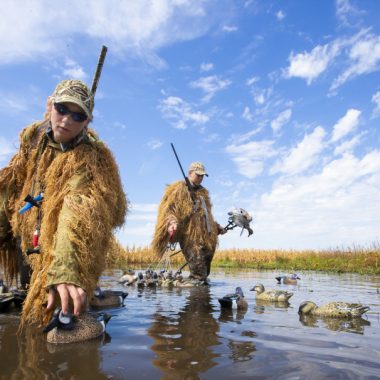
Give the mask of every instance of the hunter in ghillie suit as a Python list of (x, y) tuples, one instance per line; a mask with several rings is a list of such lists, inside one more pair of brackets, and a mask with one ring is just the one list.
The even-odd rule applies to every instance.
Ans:
[[(27, 288), (27, 296), (23, 306), (21, 324), (27, 323), (46, 324), (56, 306), (61, 306), (64, 314), (71, 312), (78, 314), (86, 309), (87, 295), (92, 293), (105, 266), (105, 259), (110, 240), (113, 236), (113, 229), (123, 225), (127, 208), (127, 201), (123, 191), (117, 165), (111, 152), (88, 127), (94, 106), (94, 95), (83, 82), (76, 80), (66, 80), (59, 83), (48, 102), (44, 120), (26, 127), (20, 134), (20, 148), (8, 165), (0, 171), (0, 263), (9, 281), (17, 277), (21, 269), (30, 266), (31, 270), (30, 281), (24, 279), (24, 284)], [(29, 203), (24, 200), (29, 195)]]
[(210, 267), (216, 248), (218, 240), (218, 234), (225, 233), (224, 229), (219, 224), (215, 222), (212, 213), (212, 206), (208, 191), (201, 185), (204, 175), (207, 175), (204, 165), (199, 162), (195, 162), (189, 167), (188, 178), (193, 190), (194, 197), (193, 201), (189, 190), (185, 181), (178, 181), (168, 186), (161, 201), (158, 212), (158, 216), (154, 235), (152, 245), (153, 250), (162, 257), (167, 249), (168, 244), (178, 242), (188, 264), (190, 272), (190, 277), (201, 281), (205, 281), (210, 273)]

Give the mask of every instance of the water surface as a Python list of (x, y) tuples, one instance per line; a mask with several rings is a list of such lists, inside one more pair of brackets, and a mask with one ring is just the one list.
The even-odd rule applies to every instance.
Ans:
[[(28, 327), (21, 336), (16, 335), (19, 319), (17, 310), (0, 315), (0, 379), (238, 379), (380, 379), (380, 280), (378, 276), (364, 276), (352, 274), (336, 275), (311, 272), (298, 273), (301, 278), (297, 285), (278, 285), (273, 278), (281, 272), (247, 270), (231, 271), (214, 270), (210, 277), (212, 285), (188, 289), (173, 288), (141, 289), (129, 287), (124, 307), (106, 310), (113, 315), (107, 327), (107, 333), (101, 338), (88, 342), (64, 345), (48, 344), (39, 328)], [(311, 300), (319, 305), (332, 301), (358, 302), (370, 306), (371, 310), (362, 318), (349, 321), (309, 318), (299, 320), (298, 305), (305, 300)], [(294, 293), (288, 305), (260, 302), (255, 300), (255, 293), (248, 290), (258, 283), (262, 283), (266, 288), (287, 290)], [(231, 311), (221, 311), (218, 298), (234, 291), (236, 286), (241, 286), (249, 306), (247, 312)], [(101, 286), (117, 289), (123, 289), (116, 281), (122, 271), (109, 271), (101, 278)]]

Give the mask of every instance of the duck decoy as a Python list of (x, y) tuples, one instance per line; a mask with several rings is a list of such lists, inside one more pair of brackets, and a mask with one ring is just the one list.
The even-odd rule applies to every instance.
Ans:
[(77, 317), (74, 317), (70, 315), (63, 315), (61, 310), (57, 309), (55, 312), (51, 321), (44, 330), (47, 334), (47, 342), (59, 344), (60, 343), (69, 343), (80, 342), (96, 338), (103, 334), (105, 331), (106, 325), (112, 316), (106, 313), (102, 313), (98, 315), (95, 315), (87, 313), (82, 314)]
[(14, 301), (14, 297), (13, 293), (4, 293), (0, 294), (0, 312), (5, 312), (11, 305)]
[(114, 290), (103, 290), (99, 287), (97, 287), (94, 292), (94, 293), (89, 302), (90, 306), (98, 308), (105, 307), (116, 307), (124, 305), (124, 300), (129, 294), (126, 292)]
[(117, 281), (125, 286), (129, 286), (134, 284), (138, 279), (138, 277), (133, 270), (129, 270), (121, 276)]
[(279, 276), (274, 278), (276, 279), (278, 284), (289, 284), (296, 285), (298, 280), (302, 279), (296, 274), (293, 274), (289, 276)]
[(293, 294), (293, 293), (287, 291), (275, 290), (265, 290), (264, 286), (262, 284), (258, 284), (253, 288), (249, 290), (254, 291), (256, 291), (256, 299), (270, 301), (283, 302), (287, 302), (289, 299)]
[(246, 300), (244, 299), (244, 295), (242, 290), (241, 287), (237, 287), (234, 294), (228, 294), (223, 297), (218, 299), (219, 302), (222, 308), (236, 309), (240, 310), (244, 310), (248, 309), (248, 304)]
[(306, 301), (300, 304), (298, 313), (301, 315), (310, 315), (323, 317), (344, 318), (348, 318), (359, 317), (370, 309), (369, 307), (361, 304), (356, 303), (336, 302), (331, 302), (320, 307), (317, 306), (314, 302), (310, 301)]

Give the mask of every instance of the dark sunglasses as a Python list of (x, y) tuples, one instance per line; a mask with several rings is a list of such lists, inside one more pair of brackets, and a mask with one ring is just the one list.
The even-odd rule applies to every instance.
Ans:
[(69, 110), (64, 104), (60, 103), (54, 103), (54, 107), (57, 112), (61, 115), (63, 116), (66, 115), (71, 115), (72, 119), (76, 122), (84, 122), (86, 119), (87, 121), (87, 115), (83, 113), (79, 112), (74, 112)]

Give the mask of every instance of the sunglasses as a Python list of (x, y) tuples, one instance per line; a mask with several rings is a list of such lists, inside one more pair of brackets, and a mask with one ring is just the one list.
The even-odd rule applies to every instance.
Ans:
[(84, 122), (86, 119), (87, 121), (87, 115), (83, 113), (79, 112), (74, 112), (69, 110), (64, 104), (58, 103), (54, 103), (54, 107), (57, 112), (61, 115), (63, 116), (66, 115), (71, 115), (72, 119), (76, 122)]

